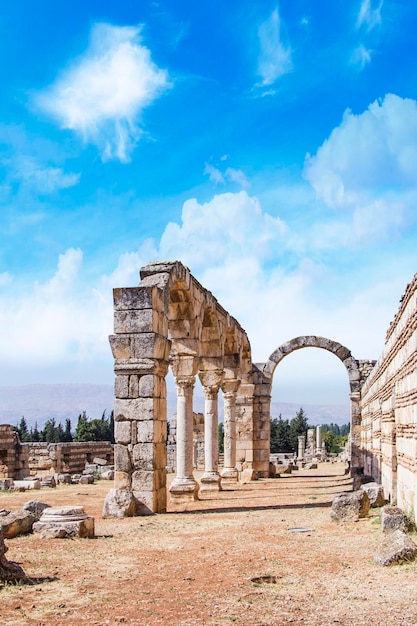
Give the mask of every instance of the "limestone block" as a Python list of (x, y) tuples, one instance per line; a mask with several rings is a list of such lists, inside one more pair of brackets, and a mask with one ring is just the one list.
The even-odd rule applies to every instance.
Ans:
[(244, 468), (241, 474), (240, 480), (242, 484), (246, 484), (252, 481), (258, 480), (258, 476), (256, 471), (251, 468)]
[(125, 400), (116, 398), (115, 400), (114, 413), (116, 422), (120, 421), (135, 420), (151, 420), (154, 416), (154, 398), (141, 398)]
[(83, 484), (84, 485), (89, 484), (93, 484), (94, 482), (94, 475), (90, 474), (87, 474), (80, 477), (79, 484)]
[(35, 521), (39, 521), (39, 520), (42, 515), (44, 510), (50, 506), (50, 505), (47, 504), (39, 501), (28, 501), (23, 505), (22, 510), (31, 512), (33, 515), (35, 519)]
[(141, 421), (137, 423), (137, 444), (148, 443), (152, 443), (154, 440), (154, 421)]
[(132, 337), (132, 356), (135, 358), (152, 358), (166, 360), (169, 358), (170, 348), (170, 343), (166, 337), (155, 333), (142, 333)]
[(20, 535), (32, 532), (32, 528), (35, 521), (35, 516), (31, 511), (25, 510), (18, 510), (0, 518), (0, 528), (1, 526), (5, 538), (10, 539)]
[(353, 490), (355, 491), (359, 489), (364, 485), (366, 484), (375, 482), (372, 476), (360, 474), (358, 474), (354, 476), (353, 481)]
[(382, 485), (375, 482), (370, 482), (365, 484), (361, 485), (360, 489), (364, 490), (368, 495), (370, 502), (371, 508), (375, 508), (383, 506), (385, 503), (384, 491)]
[(115, 474), (113, 469), (109, 469), (101, 473), (101, 478), (104, 480), (113, 480)]
[(136, 492), (152, 492), (154, 485), (154, 471), (144, 471), (134, 471), (132, 475), (132, 490)]
[(104, 518), (108, 518), (117, 517), (115, 518), (131, 517), (136, 514), (137, 505), (137, 501), (132, 491), (120, 489), (111, 489), (107, 495), (104, 503), (102, 517)]
[(131, 473), (120, 471), (114, 471), (114, 485), (117, 490), (131, 490)]
[(109, 340), (111, 348), (114, 359), (129, 359), (133, 358), (133, 354), (131, 336), (129, 335), (119, 335), (117, 336), (113, 335), (109, 337)]
[(115, 439), (116, 443), (121, 444), (127, 444), (131, 443), (131, 437), (132, 423), (129, 421), (116, 421), (114, 425)]
[(36, 490), (41, 488), (41, 481), (38, 479), (25, 479), (23, 480), (15, 480), (14, 483), (14, 488), (17, 489), (23, 488), (26, 490), (31, 490), (35, 489)]
[(115, 376), (115, 381), (114, 390), (116, 398), (129, 398), (129, 375), (121, 375), (119, 374)]
[(407, 532), (409, 529), (409, 522), (405, 514), (399, 507), (389, 506), (384, 506), (381, 511), (381, 529), (384, 534), (388, 534), (393, 532), (397, 530), (401, 530), (403, 532)]
[(115, 444), (114, 451), (115, 463), (115, 467), (117, 471), (130, 472), (132, 468), (131, 460), (128, 448), (126, 446), (119, 444)]
[(139, 382), (139, 395), (142, 397), (155, 397), (159, 396), (159, 391), (158, 386), (159, 378), (152, 375), (145, 375), (140, 377)]
[(9, 490), (13, 488), (14, 481), (10, 478), (3, 478), (5, 479), (0, 479), (0, 490)]
[(377, 563), (383, 566), (387, 566), (392, 564), (413, 561), (417, 555), (417, 546), (406, 533), (398, 529), (385, 536), (378, 549), (375, 559)]
[(153, 295), (154, 287), (147, 287), (139, 286), (141, 287), (123, 288), (119, 288), (113, 289), (114, 310), (116, 311), (145, 309), (153, 309)]
[(154, 445), (151, 443), (143, 443), (137, 444), (133, 447), (133, 463), (134, 469), (139, 470), (152, 471), (154, 467)]
[(129, 398), (138, 398), (140, 394), (139, 391), (139, 377), (136, 375), (133, 375), (129, 376)]
[(370, 509), (370, 502), (367, 493), (361, 490), (352, 492), (339, 494), (334, 497), (332, 503), (330, 515), (333, 521), (339, 522), (348, 521), (355, 521), (361, 518), (367, 517)]
[(150, 309), (131, 310), (115, 311), (114, 316), (114, 332), (118, 334), (123, 334), (149, 332), (159, 332), (158, 323), (159, 321), (157, 312)]

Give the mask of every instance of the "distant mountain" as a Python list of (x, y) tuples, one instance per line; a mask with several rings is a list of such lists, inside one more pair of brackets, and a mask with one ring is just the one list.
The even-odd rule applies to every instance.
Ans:
[[(70, 418), (75, 429), (77, 417), (82, 411), (86, 411), (89, 418), (99, 418), (105, 409), (109, 414), (114, 406), (113, 385), (75, 384), (35, 384), (19, 386), (0, 386), (0, 424), (17, 425), (23, 415), (29, 427), (34, 427), (35, 421), (40, 429), (48, 419), (55, 418), (56, 422), (64, 423), (66, 418)], [(320, 423), (336, 423), (340, 425), (349, 422), (349, 405), (325, 405), (271, 402), (271, 417), (277, 417), (281, 414), (284, 419), (292, 419), (302, 405), (310, 424), (314, 425)], [(168, 390), (168, 418), (176, 411), (176, 393)], [(194, 395), (194, 412), (204, 412), (204, 400), (202, 396)], [(223, 420), (222, 401), (219, 405), (219, 417)]]

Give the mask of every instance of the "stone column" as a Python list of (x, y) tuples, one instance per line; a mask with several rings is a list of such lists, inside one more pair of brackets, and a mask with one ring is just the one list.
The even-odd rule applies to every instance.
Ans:
[(321, 425), (317, 425), (316, 428), (316, 448), (317, 450), (321, 450), (322, 445), (321, 432)]
[(203, 372), (200, 376), (202, 381), (205, 398), (204, 438), (205, 464), (205, 470), (201, 478), (200, 492), (209, 492), (221, 490), (220, 481), (220, 476), (218, 470), (218, 394), (219, 385), (214, 385), (206, 386), (203, 382), (206, 377)]
[(238, 471), (236, 467), (236, 395), (240, 384), (239, 380), (225, 380), (222, 386), (224, 402), (224, 467), (221, 473), (222, 481), (227, 482), (238, 482)]
[(303, 461), (304, 460), (305, 442), (306, 439), (304, 435), (300, 435), (302, 436), (298, 436), (298, 459), (299, 461)]
[(169, 490), (172, 498), (176, 501), (188, 501), (198, 499), (198, 484), (195, 480), (193, 474), (193, 390), (195, 382), (195, 375), (174, 376), (177, 392), (177, 419), (176, 438), (177, 450), (176, 461), (177, 465), (176, 472), (176, 476)]

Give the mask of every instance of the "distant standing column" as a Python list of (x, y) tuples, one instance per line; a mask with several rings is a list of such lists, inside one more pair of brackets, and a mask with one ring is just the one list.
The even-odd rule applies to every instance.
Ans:
[(201, 478), (200, 492), (221, 491), (220, 480), (220, 476), (218, 470), (218, 456), (219, 452), (218, 445), (218, 392), (223, 376), (223, 372), (216, 370), (214, 371), (201, 371), (199, 375), (203, 388), (205, 399), (204, 434), (205, 466), (205, 470)]
[(222, 386), (224, 402), (224, 467), (221, 473), (222, 481), (229, 482), (238, 482), (238, 472), (236, 466), (236, 396), (240, 383), (238, 379), (224, 381)]
[(321, 429), (321, 425), (318, 425), (316, 428), (316, 446), (317, 452), (321, 452), (322, 444)]
[(305, 446), (305, 441), (306, 439), (304, 435), (300, 436), (298, 436), (298, 459), (299, 461), (303, 461), (304, 460)]

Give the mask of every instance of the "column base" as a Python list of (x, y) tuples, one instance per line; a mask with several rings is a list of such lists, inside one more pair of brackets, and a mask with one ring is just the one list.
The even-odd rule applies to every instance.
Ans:
[(218, 472), (206, 472), (201, 476), (200, 492), (217, 492), (221, 491), (220, 476)]
[(198, 500), (199, 485), (198, 484), (193, 477), (188, 478), (175, 478), (170, 487), (169, 490), (171, 500), (178, 502), (187, 502), (194, 501)]
[(235, 468), (224, 468), (221, 472), (221, 481), (225, 483), (237, 483), (238, 481), (238, 470)]

